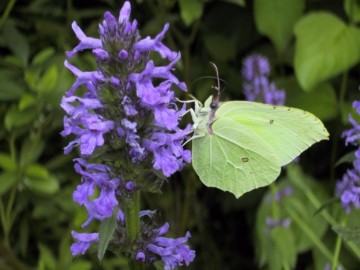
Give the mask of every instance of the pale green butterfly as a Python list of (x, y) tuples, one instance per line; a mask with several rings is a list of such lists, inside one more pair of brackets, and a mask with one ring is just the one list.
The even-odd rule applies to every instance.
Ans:
[(281, 171), (281, 167), (287, 164), (297, 157), (305, 150), (315, 143), (329, 138), (329, 134), (321, 121), (311, 113), (298, 109), (282, 106), (276, 106), (254, 102), (240, 101), (219, 102), (220, 83), (217, 69), (215, 64), (211, 63), (215, 69), (218, 80), (218, 86), (213, 88), (218, 91), (217, 97), (210, 96), (203, 105), (195, 99), (195, 110), (190, 109), (193, 122), (192, 151), (192, 164), (195, 171), (206, 186), (213, 187), (233, 193), (236, 198), (251, 190), (268, 185), (277, 179)]

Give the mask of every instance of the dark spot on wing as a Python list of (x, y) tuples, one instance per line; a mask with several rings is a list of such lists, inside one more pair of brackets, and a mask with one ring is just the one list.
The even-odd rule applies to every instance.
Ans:
[(275, 123), (274, 122), (274, 120), (272, 119), (268, 122), (271, 124)]
[(243, 162), (248, 162), (249, 160), (249, 158), (245, 157), (243, 158), (242, 159)]

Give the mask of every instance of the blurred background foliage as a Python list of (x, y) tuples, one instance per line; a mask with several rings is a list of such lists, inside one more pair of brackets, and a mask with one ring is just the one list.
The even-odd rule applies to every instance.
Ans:
[[(222, 92), (222, 100), (243, 100), (241, 68), (243, 58), (254, 52), (264, 54), (272, 65), (271, 79), (287, 93), (285, 105), (309, 110), (323, 120), (331, 135), (331, 140), (317, 144), (301, 156), (299, 163), (288, 166), (275, 185), (250, 192), (237, 200), (230, 194), (203, 187), (190, 165), (164, 185), (163, 195), (149, 195), (143, 199), (143, 209), (159, 209), (162, 219), (170, 221), (173, 235), (178, 236), (188, 229), (192, 234), (191, 243), (197, 254), (196, 259), (188, 269), (322, 269), (334, 262), (341, 262), (343, 269), (360, 269), (360, 252), (358, 232), (354, 228), (360, 226), (359, 210), (347, 215), (334, 198), (335, 181), (340, 178), (353, 158), (352, 149), (345, 147), (340, 135), (346, 127), (352, 101), (359, 98), (360, 22), (360, 1), (318, 0), (138, 0), (132, 2), (132, 17), (138, 20), (143, 37), (156, 35), (167, 21), (172, 25), (166, 36), (166, 42), (173, 50), (182, 51), (182, 63), (177, 68), (178, 76), (188, 84), (189, 92), (203, 102), (211, 93), (214, 73), (208, 61), (215, 62), (225, 83)], [(61, 136), (63, 113), (59, 106), (61, 97), (75, 79), (63, 66), (66, 51), (78, 44), (69, 24), (75, 20), (88, 36), (97, 36), (98, 26), (106, 9), (117, 15), (124, 1), (118, 0), (61, 0), (1, 0), (0, 5), (0, 175), (0, 269), (66, 269), (75, 270), (98, 269), (127, 269), (126, 260), (107, 254), (101, 264), (92, 253), (72, 259), (69, 249), (72, 242), (70, 231), (79, 228), (86, 212), (72, 201), (72, 192), (81, 179), (74, 172), (71, 160), (75, 155), (64, 156), (63, 148), (67, 143)], [(96, 65), (88, 53), (73, 58), (76, 65), (83, 70), (92, 70)], [(290, 226), (269, 227), (265, 220), (269, 217), (291, 220)], [(275, 200), (273, 196), (290, 184), (294, 192), (281, 200)], [(345, 216), (348, 221), (348, 230), (340, 229)], [(185, 94), (181, 99), (190, 99)]]

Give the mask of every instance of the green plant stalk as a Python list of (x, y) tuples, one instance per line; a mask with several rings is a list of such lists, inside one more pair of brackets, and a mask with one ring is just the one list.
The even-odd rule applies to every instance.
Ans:
[(274, 182), (270, 184), (271, 196), (272, 194), (271, 205), (272, 217), (274, 220), (278, 220), (280, 218), (279, 209), (279, 208), (276, 201), (275, 202), (276, 188), (276, 183)]
[(300, 216), (299, 216), (287, 206), (285, 206), (286, 209), (289, 214), (294, 222), (296, 223), (315, 245), (322, 254), (330, 261), (332, 261), (333, 257), (333, 255), (329, 250), (318, 238), (309, 226), (302, 220)]
[[(125, 204), (124, 210), (126, 226), (126, 230), (127, 236), (130, 241), (130, 242), (135, 243), (140, 234), (140, 191), (136, 191), (131, 199), (127, 200)], [(143, 265), (142, 263), (138, 263), (134, 261), (129, 261), (129, 266), (131, 270), (141, 270), (143, 269)]]
[[(332, 261), (331, 270), (336, 270), (337, 267), (339, 263), (339, 258), (342, 242), (342, 237), (338, 233), (335, 246), (333, 259)], [(347, 217), (345, 216), (341, 223), (340, 222), (341, 226), (345, 226), (347, 222)]]
[(10, 0), (7, 5), (5, 10), (1, 18), (0, 19), (0, 30), (2, 29), (5, 24), (5, 23), (7, 20), (16, 2), (16, 0)]
[[(304, 192), (306, 196), (316, 209), (319, 209), (321, 206), (321, 204), (317, 197), (309, 190), (304, 191)], [(321, 214), (328, 223), (332, 226), (339, 226), (339, 225), (334, 218), (330, 215), (326, 209), (321, 210)], [(360, 259), (360, 248), (354, 243), (350, 241), (345, 241), (347, 242), (344, 242), (346, 246), (348, 246), (355, 255)]]

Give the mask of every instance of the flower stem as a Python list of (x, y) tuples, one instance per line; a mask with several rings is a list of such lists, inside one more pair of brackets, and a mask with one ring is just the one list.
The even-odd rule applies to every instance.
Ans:
[(7, 5), (5, 10), (1, 18), (0, 19), (0, 30), (2, 29), (6, 21), (10, 14), (12, 9), (16, 2), (16, 0), (10, 0)]
[[(133, 196), (132, 199), (128, 200), (125, 205), (125, 214), (126, 230), (128, 239), (132, 242), (135, 243), (140, 233), (140, 191), (136, 191)], [(139, 270), (143, 269), (142, 264), (143, 263), (138, 263), (134, 261), (130, 261), (129, 264), (131, 270)]]
[[(342, 238), (339, 233), (337, 236), (335, 247), (334, 254), (331, 266), (331, 270), (336, 270), (337, 267), (339, 263), (339, 257), (342, 244)], [(347, 221), (347, 217), (345, 216), (346, 217), (342, 220), (340, 225), (343, 226), (345, 226)]]

